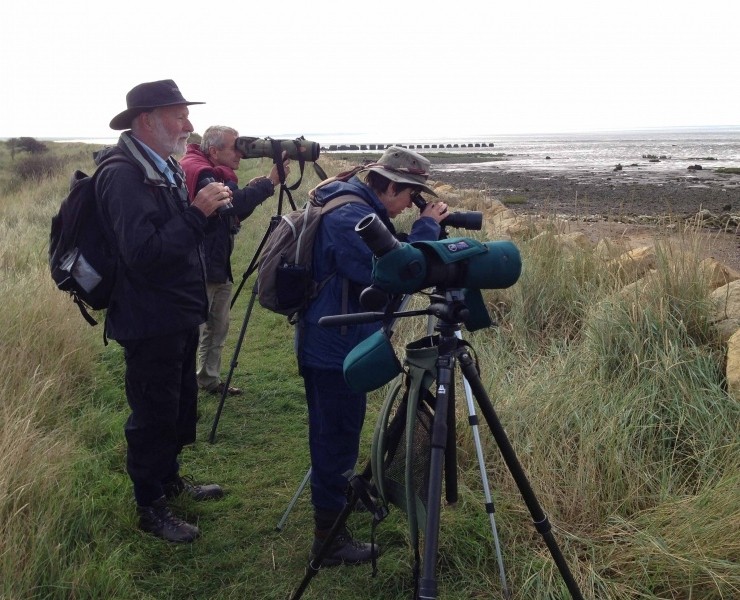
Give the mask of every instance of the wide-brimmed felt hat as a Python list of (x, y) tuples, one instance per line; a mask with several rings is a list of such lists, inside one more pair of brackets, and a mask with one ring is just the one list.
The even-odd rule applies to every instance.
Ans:
[(110, 127), (115, 130), (129, 129), (133, 118), (142, 112), (147, 112), (159, 107), (182, 105), (204, 104), (204, 102), (195, 102), (187, 101), (182, 95), (174, 80), (167, 79), (158, 81), (141, 83), (130, 90), (126, 96), (127, 109), (115, 116), (110, 123)]
[(421, 155), (409, 149), (397, 146), (389, 146), (377, 162), (365, 166), (361, 171), (374, 171), (394, 182), (412, 184), (420, 187), (429, 194), (436, 196), (432, 188), (426, 184), (430, 173), (430, 161)]

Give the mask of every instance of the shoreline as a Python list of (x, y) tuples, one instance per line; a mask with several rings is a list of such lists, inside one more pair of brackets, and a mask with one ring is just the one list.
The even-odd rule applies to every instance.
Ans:
[(705, 173), (701, 184), (685, 179), (672, 180), (665, 178), (658, 180), (651, 173), (640, 182), (616, 181), (610, 176), (583, 178), (581, 173), (558, 173), (497, 168), (461, 170), (459, 165), (443, 165), (432, 158), (431, 179), (459, 190), (479, 190), (503, 203), (520, 215), (538, 218), (558, 217), (567, 221), (569, 230), (585, 233), (594, 243), (605, 237), (628, 240), (631, 246), (651, 245), (657, 239), (676, 234), (680, 240), (682, 228), (674, 226), (682, 222), (702, 233), (704, 253), (740, 273), (740, 176), (735, 175), (712, 181)]
[(548, 212), (574, 216), (599, 215), (626, 216), (671, 216), (685, 219), (695, 216), (699, 211), (707, 210), (714, 215), (727, 217), (740, 215), (740, 175), (720, 175), (708, 169), (693, 172), (689, 177), (685, 174), (625, 171), (606, 174), (593, 172), (528, 170), (508, 169), (503, 161), (491, 166), (466, 169), (464, 165), (446, 163), (440, 159), (432, 161), (431, 178), (457, 188), (483, 190), (503, 200), (510, 197), (518, 208), (528, 213)]

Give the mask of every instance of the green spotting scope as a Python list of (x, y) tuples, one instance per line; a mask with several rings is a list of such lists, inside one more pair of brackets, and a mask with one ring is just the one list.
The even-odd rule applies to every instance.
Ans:
[(402, 243), (395, 239), (377, 215), (373, 213), (360, 220), (354, 228), (374, 254), (373, 273), (373, 286), (392, 294), (409, 294), (434, 286), (450, 289), (505, 289), (517, 282), (521, 272), (521, 257), (518, 249), (511, 241), (481, 242), (468, 238), (449, 238), (437, 241)]

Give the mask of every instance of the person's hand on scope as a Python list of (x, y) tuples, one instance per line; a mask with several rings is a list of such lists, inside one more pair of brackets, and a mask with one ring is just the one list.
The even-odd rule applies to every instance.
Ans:
[(421, 212), (421, 217), (429, 217), (433, 219), (438, 223), (442, 222), (448, 215), (448, 205), (444, 202), (429, 202)]
[[(274, 164), (272, 168), (268, 177), (276, 187), (281, 183), (278, 170), (278, 165)], [(282, 156), (284, 172), (286, 179), (290, 171), (289, 165), (290, 161), (287, 151), (283, 151)]]
[[(250, 186), (261, 180), (269, 179), (276, 188), (280, 183), (280, 181), (277, 164), (274, 164), (271, 170), (269, 175), (267, 177), (263, 176), (256, 177), (249, 181), (248, 185)], [(287, 157), (287, 153), (285, 150), (282, 155), (283, 161), (283, 167), (285, 174), (286, 178), (290, 171), (289, 165), (290, 161)]]

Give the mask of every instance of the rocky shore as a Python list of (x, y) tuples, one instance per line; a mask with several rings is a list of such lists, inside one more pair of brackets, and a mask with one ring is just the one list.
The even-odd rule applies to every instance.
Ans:
[(452, 171), (442, 164), (432, 170), (432, 177), (461, 189), (481, 189), (502, 197), (514, 197), (520, 210), (529, 213), (546, 212), (573, 215), (647, 216), (671, 215), (677, 218), (689, 218), (704, 209), (715, 215), (740, 215), (740, 175), (722, 176), (708, 170), (685, 176), (631, 173), (625, 171), (611, 174), (563, 173), (539, 171), (520, 172), (494, 167), (486, 169), (463, 170), (457, 164)]
[(574, 223), (574, 227), (588, 232), (594, 238), (615, 233), (646, 239), (663, 225), (684, 222), (700, 225), (711, 239), (711, 252), (716, 258), (736, 269), (740, 269), (740, 175), (719, 175), (708, 169), (691, 173), (654, 174), (625, 171), (606, 174), (533, 171), (517, 171), (506, 168), (505, 164), (485, 167), (445, 163), (443, 158), (434, 157), (431, 178), (459, 189), (481, 190), (508, 205), (518, 213), (525, 215), (565, 217)]

